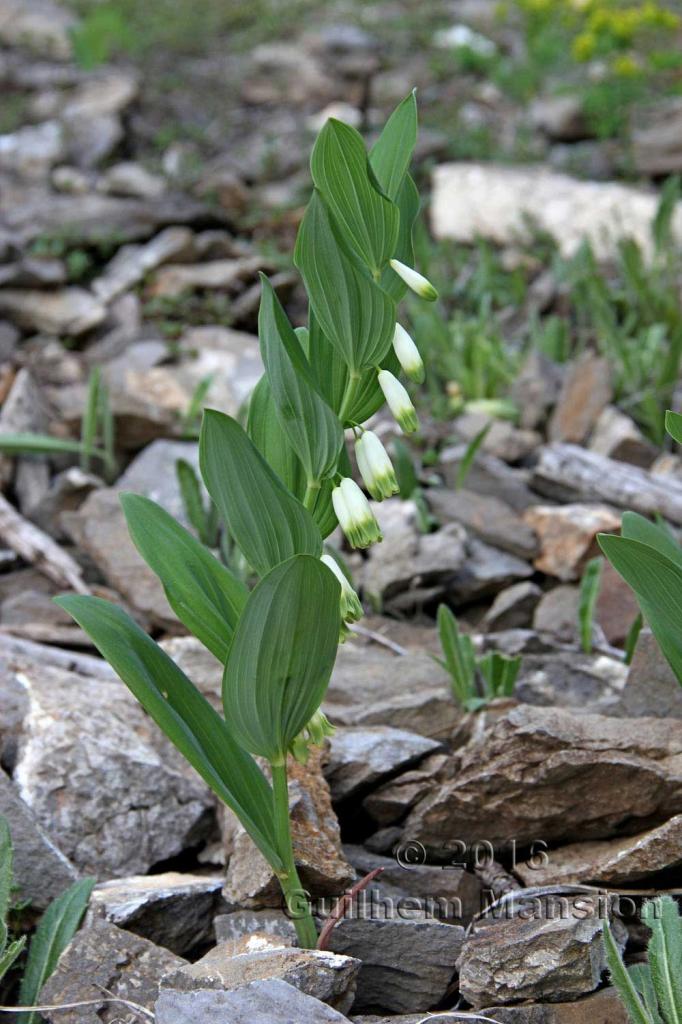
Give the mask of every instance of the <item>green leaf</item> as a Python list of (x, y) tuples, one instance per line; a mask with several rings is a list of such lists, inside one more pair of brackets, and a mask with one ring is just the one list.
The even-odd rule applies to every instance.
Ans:
[(89, 377), (86, 402), (81, 421), (81, 439), (83, 446), (81, 457), (81, 469), (86, 473), (89, 469), (90, 455), (96, 440), (99, 417), (99, 411), (100, 371), (99, 367), (95, 367), (91, 372)]
[[(77, 931), (86, 908), (96, 879), (88, 878), (76, 882), (52, 902), (43, 915), (31, 942), (19, 995), (19, 1004), (30, 1006), (37, 1003), (43, 986), (56, 967), (59, 957)], [(41, 1018), (37, 1011), (17, 1015), (22, 1024), (36, 1024)]]
[(654, 1024), (645, 1007), (622, 960), (621, 956), (612, 934), (608, 921), (605, 920), (603, 926), (603, 937), (607, 963), (612, 982), (627, 1012), (631, 1024)]
[(4, 977), (7, 972), (12, 966), (24, 949), (26, 942), (26, 937), (22, 935), (19, 939), (15, 940), (0, 953), (0, 981)]
[(185, 513), (189, 521), (196, 531), (202, 542), (206, 543), (207, 516), (202, 495), (200, 482), (193, 466), (184, 459), (177, 459), (175, 464), (176, 474)]
[(642, 998), (647, 1012), (650, 1016), (654, 1024), (665, 1024), (658, 1010), (658, 1002), (654, 987), (650, 968), (648, 964), (639, 963), (629, 966), (628, 973), (636, 990)]
[(79, 454), (85, 453), (104, 459), (106, 454), (97, 448), (88, 448), (80, 441), (58, 438), (48, 435), (18, 432), (14, 433), (0, 434), (0, 452), (11, 455), (44, 455), (68, 453)]
[(13, 851), (9, 826), (5, 817), (0, 814), (0, 955), (5, 949), (8, 936), (8, 932), (6, 920), (10, 904), (10, 897), (13, 879)]
[(602, 559), (598, 556), (589, 561), (585, 567), (580, 588), (578, 616), (580, 628), (581, 645), (584, 652), (589, 654), (592, 650), (592, 638), (594, 611), (600, 587), (602, 564)]
[(141, 555), (163, 584), (168, 601), (178, 617), (221, 663), (225, 663), (236, 625), (248, 597), (247, 587), (212, 555), (205, 545), (196, 539), (160, 506), (146, 497), (126, 492), (120, 498), (131, 537)]
[(642, 920), (651, 930), (651, 937), (648, 944), (647, 951), (652, 980), (662, 1015), (667, 1024), (682, 1024), (682, 921), (676, 901), (670, 896), (663, 896), (646, 902), (642, 910)]
[[(420, 207), (420, 197), (416, 186), (410, 175), (406, 174), (397, 196), (396, 201), (400, 216), (399, 232), (396, 247), (395, 258), (408, 266), (415, 266), (415, 257), (413, 241), (413, 229)], [(408, 289), (404, 282), (389, 265), (382, 273), (381, 282), (382, 288), (397, 302), (404, 296)]]
[(653, 523), (638, 513), (630, 512), (625, 512), (622, 517), (621, 536), (638, 541), (655, 549), (661, 554), (669, 558), (682, 569), (682, 549), (667, 526), (662, 523)]
[(233, 418), (213, 410), (205, 410), (200, 441), (200, 462), (202, 475), (209, 492), (246, 560), (261, 577), (272, 568), (296, 554), (309, 554), (319, 558), (323, 549), (320, 532), (309, 513), (278, 479), (244, 431)]
[(259, 316), (259, 332), (261, 352), (267, 373), (279, 423), (304, 467), (308, 482), (319, 482), (334, 472), (344, 439), (341, 423), (320, 393), (299, 342), (271, 285), (265, 276), (261, 274), (262, 292)]
[(417, 138), (417, 117), (416, 90), (413, 90), (399, 105), (390, 116), (370, 153), (370, 165), (383, 192), (390, 199), (395, 201), (408, 169)]
[(319, 194), (313, 193), (298, 233), (294, 260), (303, 277), (313, 311), (322, 331), (352, 372), (358, 374), (364, 369), (375, 366), (385, 358), (391, 345), (396, 321), (395, 302), (365, 272), (356, 266), (342, 250), (333, 231), (328, 212)]
[(599, 534), (598, 539), (601, 549), (614, 567), (634, 591), (643, 614), (653, 632), (662, 651), (680, 682), (682, 681), (682, 570), (671, 560), (652, 547), (628, 538)]
[(249, 403), (247, 430), (249, 436), (260, 453), (291, 494), (302, 501), (306, 488), (306, 479), (302, 465), (281, 427), (276, 412), (268, 377), (265, 373), (258, 382), (252, 393)]
[(626, 665), (630, 665), (632, 661), (640, 634), (643, 627), (643, 618), (640, 611), (636, 616), (629, 630), (624, 643), (624, 661)]
[(460, 633), (457, 620), (451, 610), (442, 603), (438, 609), (437, 618), (440, 642), (444, 654), (446, 668), (451, 677), (453, 694), (464, 707), (467, 701), (478, 696), (476, 689), (474, 648), (470, 637)]
[(273, 569), (252, 592), (242, 615), (230, 652), (223, 679), (223, 699), (226, 717), (230, 720), (237, 738), (244, 748), (275, 763), (282, 763), (290, 745), (308, 722), (323, 700), (336, 656), (340, 624), (340, 587), (335, 577), (319, 559), (301, 554)]
[(678, 444), (682, 444), (682, 415), (668, 410), (665, 415), (665, 428), (667, 432)]
[(475, 436), (468, 445), (461, 461), (458, 467), (454, 487), (456, 491), (462, 488), (465, 484), (476, 457), (493, 423), (491, 419)]
[(272, 820), (272, 790), (256, 762), (235, 740), (229, 727), (170, 657), (122, 610), (102, 599), (77, 595), (64, 595), (55, 602), (70, 614), (91, 638), (94, 644), (139, 701), (150, 716), (221, 800), (234, 811), (264, 856), (277, 871), (281, 865)]
[(395, 255), (399, 226), (399, 212), (396, 206), (376, 188), (370, 173), (370, 166), (362, 137), (355, 129), (334, 119), (329, 119), (320, 133), (311, 155), (311, 172), (314, 181), (343, 236), (344, 241), (361, 259), (373, 274), (379, 274), (388, 260)]

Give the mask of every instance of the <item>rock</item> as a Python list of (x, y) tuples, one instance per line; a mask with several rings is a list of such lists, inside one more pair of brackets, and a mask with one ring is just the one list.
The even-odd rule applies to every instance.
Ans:
[(61, 526), (61, 517), (64, 512), (73, 512), (79, 508), (90, 493), (101, 485), (101, 479), (90, 473), (85, 473), (77, 466), (72, 466), (53, 477), (49, 487), (37, 502), (31, 502), (26, 509), (27, 516), (33, 522), (58, 540), (64, 540), (66, 536)]
[(336, 89), (334, 81), (327, 76), (321, 63), (311, 55), (302, 52), (300, 47), (288, 42), (271, 42), (256, 46), (250, 53), (250, 69), (241, 83), (241, 97), (247, 104), (280, 104), (282, 95), (286, 95), (288, 104), (294, 107), (327, 102), (335, 98)]
[(107, 677), (85, 676), (53, 666), (36, 664), (23, 666), (17, 677), (28, 695), (28, 708), (23, 720), (14, 779), (20, 795), (68, 858), (81, 872), (101, 878), (140, 873), (202, 841), (210, 827), (214, 798), (152, 722), (123, 684)]
[(663, 656), (653, 634), (645, 628), (640, 634), (627, 678), (623, 688), (620, 701), (610, 713), (620, 717), (633, 718), (650, 717), (682, 720), (682, 688), (667, 661)]
[(231, 942), (236, 945), (249, 936), (256, 933), (270, 937), (280, 946), (297, 946), (297, 937), (293, 922), (283, 910), (267, 909), (263, 910), (241, 910), (215, 916), (214, 923), (217, 943)]
[(90, 901), (90, 919), (101, 918), (181, 955), (213, 939), (212, 916), (218, 905), (223, 883), (223, 877), (166, 872), (157, 875), (122, 878), (101, 883), (93, 890)]
[(531, 104), (529, 112), (533, 125), (550, 139), (554, 141), (565, 142), (574, 142), (585, 138), (588, 134), (581, 98), (575, 94), (540, 97)]
[[(467, 474), (466, 483), (467, 490), (482, 495), (487, 495), (503, 501), (519, 513), (538, 500), (527, 485), (528, 474), (523, 470), (513, 469), (496, 457), (479, 451)], [(443, 449), (440, 455), (439, 469), (444, 477), (446, 486), (454, 488), (456, 484), (456, 476), (467, 450), (467, 445), (461, 444)]]
[(426, 495), (429, 508), (440, 523), (458, 522), (489, 544), (522, 558), (533, 558), (537, 552), (537, 539), (533, 530), (505, 502), (490, 495), (483, 496), (463, 488), (456, 491), (438, 488), (429, 488)]
[(447, 738), (458, 724), (461, 715), (451, 696), (448, 675), (427, 654), (420, 651), (410, 651), (402, 657), (375, 646), (365, 646), (349, 639), (339, 650), (323, 707), (333, 724), (348, 726), (391, 726), (416, 732), (420, 735), (438, 739)]
[(404, 825), (404, 836), (441, 850), (444, 842), (456, 838), (467, 842), (486, 840), (503, 846), (512, 836), (520, 845), (541, 838), (547, 842), (605, 838), (620, 834), (631, 834), (663, 821), (682, 810), (682, 724), (654, 718), (628, 720), (558, 709), (522, 705), (506, 713), (481, 737), (475, 737), (434, 779), (432, 791), (413, 808)]
[(647, 440), (632, 419), (615, 406), (606, 406), (599, 416), (595, 424), (589, 444), (589, 449), (607, 457), (632, 464), (644, 469), (649, 469), (658, 455), (656, 447)]
[(482, 921), (465, 942), (458, 965), (460, 994), (476, 1009), (493, 1002), (502, 1004), (534, 1000), (562, 1001), (572, 999), (593, 991), (599, 986), (606, 963), (603, 941), (602, 901), (586, 895), (563, 897), (568, 912), (559, 916), (549, 897), (544, 901), (526, 896), (522, 890), (514, 894), (514, 907), (521, 907), (514, 916), (492, 922)]
[(162, 991), (155, 1005), (155, 1024), (194, 1024), (198, 1021), (223, 1021), (230, 1024), (282, 1024), (286, 1020), (300, 1024), (347, 1024), (347, 1018), (337, 1011), (279, 979), (274, 978), (251, 983), (233, 991), (205, 990), (190, 992)]
[(90, 293), (84, 289), (76, 287), (69, 287), (52, 292), (24, 289), (0, 289), (0, 312), (5, 313), (19, 325), (30, 330), (35, 330), (51, 334), (77, 336), (85, 333), (102, 322), (106, 314), (105, 307)]
[(109, 584), (139, 612), (143, 619), (167, 628), (178, 623), (166, 599), (162, 583), (143, 560), (130, 538), (118, 491), (111, 487), (91, 493), (77, 512), (66, 514), (63, 518), (66, 531), (82, 550), (86, 552), (98, 567)]
[(682, 102), (677, 98), (671, 98), (642, 111), (632, 132), (632, 155), (637, 173), (656, 177), (674, 174), (682, 170), (682, 148), (680, 144), (680, 133), (682, 129)]
[(458, 416), (454, 425), (457, 436), (461, 437), (468, 443), (472, 442), (485, 426), (490, 427), (482, 443), (482, 450), (508, 463), (516, 463), (527, 457), (540, 445), (542, 438), (536, 431), (518, 428), (508, 421), (491, 419), (487, 413), (471, 412)]
[(124, 127), (118, 114), (80, 115), (73, 114), (62, 117), (67, 144), (67, 160), (81, 170), (91, 170), (97, 167), (112, 155), (124, 138)]
[(533, 475), (533, 486), (540, 493), (561, 501), (583, 500), (607, 502), (620, 508), (630, 509), (646, 516), (662, 515), (674, 523), (682, 525), (682, 482), (671, 476), (644, 471), (637, 467), (602, 456), (573, 444), (553, 444), (542, 447)]
[[(342, 854), (338, 822), (332, 808), (330, 793), (321, 769), (322, 753), (318, 747), (311, 754), (305, 767), (289, 757), (290, 816), (295, 859), (303, 887), (314, 896), (334, 895), (342, 892), (354, 879), (355, 873)], [(280, 906), (282, 898), (279, 884), (272, 870), (234, 815), (225, 810), (223, 831), (230, 859), (224, 894), (229, 903), (244, 907)]]
[(496, 593), (516, 581), (526, 579), (532, 575), (532, 569), (525, 561), (480, 541), (470, 538), (467, 545), (467, 558), (462, 566), (449, 580), (447, 586), (447, 595), (455, 605), (468, 603)]
[(538, 706), (550, 706), (565, 707), (580, 711), (610, 715), (619, 707), (629, 668), (619, 660), (600, 654), (586, 654), (574, 651), (565, 651), (556, 653), (524, 655), (514, 693), (520, 701)]
[(38, 55), (59, 60), (68, 60), (72, 54), (71, 31), (78, 23), (76, 16), (66, 6), (47, 0), (3, 0), (0, 4), (0, 41), (8, 47), (25, 46)]
[(265, 265), (262, 257), (245, 257), (236, 259), (227, 259), (187, 265), (177, 264), (162, 268), (153, 275), (149, 285), (150, 294), (155, 296), (176, 297), (187, 291), (198, 289), (231, 289), (245, 279), (255, 275)]
[(601, 628), (608, 643), (617, 646), (624, 646), (629, 632), (639, 612), (639, 606), (633, 591), (605, 558), (602, 562), (599, 589), (594, 614), (596, 624)]
[(353, 1001), (360, 962), (354, 958), (323, 951), (281, 947), (245, 952), (235, 956), (230, 953), (230, 943), (224, 943), (215, 947), (195, 963), (181, 967), (163, 977), (161, 992), (172, 990), (186, 992), (207, 990), (228, 991), (238, 989), (253, 982), (277, 978), (343, 1013), (350, 1009)]
[(611, 368), (607, 359), (597, 356), (589, 350), (570, 365), (564, 379), (557, 403), (549, 423), (548, 434), (550, 441), (571, 442), (580, 443), (585, 440), (611, 399)]
[[(391, 919), (432, 919), (465, 925), (482, 910), (482, 886), (477, 877), (457, 862), (457, 852), (452, 850), (452, 863), (445, 867), (410, 862), (409, 851), (399, 847), (393, 858), (378, 855), (358, 846), (347, 846), (343, 849), (359, 875), (363, 877), (380, 866), (383, 872), (358, 896), (357, 908), (360, 916), (383, 917)], [(369, 916), (365, 911), (365, 906), (370, 910)]]
[(351, 728), (339, 727), (330, 740), (329, 758), (323, 770), (330, 787), (332, 799), (336, 803), (357, 796), (388, 776), (409, 768), (427, 754), (439, 749), (440, 743), (411, 732), (386, 726)]
[(160, 977), (166, 972), (181, 966), (186, 962), (169, 951), (106, 922), (99, 922), (77, 933), (59, 959), (56, 968), (40, 992), (40, 1003), (54, 1005), (92, 1000), (93, 1006), (43, 1012), (50, 1024), (115, 1024), (126, 1011), (119, 1003), (110, 1001), (108, 997), (129, 1000), (149, 1011), (153, 1010), (158, 994)]
[(236, 416), (248, 398), (263, 372), (258, 338), (248, 333), (218, 326), (192, 327), (179, 340), (178, 347), (183, 354), (192, 355), (192, 361), (183, 362), (179, 375), (192, 392), (201, 381), (209, 376), (214, 377), (205, 400), (230, 415)]
[(536, 584), (530, 581), (525, 581), (513, 585), (498, 593), (483, 619), (483, 623), (488, 630), (502, 630), (528, 627), (532, 620), (534, 612), (543, 592)]
[(620, 518), (607, 506), (572, 503), (561, 506), (551, 505), (537, 505), (526, 510), (523, 517), (525, 523), (536, 532), (540, 543), (540, 553), (534, 562), (535, 568), (564, 582), (580, 578), (587, 561), (599, 553), (596, 537), (599, 532), (617, 532), (620, 528)]
[(22, 127), (11, 133), (0, 135), (0, 170), (8, 171), (26, 178), (39, 179), (47, 177), (52, 167), (65, 157), (66, 152), (61, 125), (54, 121), (48, 121), (39, 125)]
[(547, 852), (546, 857), (515, 865), (515, 872), (526, 885), (539, 886), (591, 882), (610, 885), (627, 885), (652, 876), (661, 871), (678, 868), (682, 862), (682, 815), (676, 815), (663, 825), (635, 836), (609, 840), (575, 843)]
[[(503, 167), (493, 164), (462, 162), (443, 164), (434, 168), (432, 200), (430, 210), (431, 227), (435, 238), (472, 243), (479, 237), (490, 239), (500, 245), (516, 245), (527, 230), (528, 216), (541, 229), (557, 239), (561, 253), (571, 256), (586, 239), (590, 242), (599, 259), (613, 254), (617, 241), (624, 237), (634, 238), (648, 256), (652, 251), (650, 225), (655, 215), (658, 200), (655, 193), (622, 184), (580, 181), (542, 167)], [(673, 216), (673, 235), (682, 239), (682, 209)]]
[(555, 587), (545, 593), (538, 603), (533, 619), (533, 628), (540, 633), (550, 634), (560, 641), (567, 643), (576, 643), (579, 635), (579, 616), (580, 588), (574, 585), (564, 584)]
[(364, 798), (363, 806), (374, 822), (381, 826), (391, 825), (401, 820), (418, 800), (430, 790), (433, 775), (442, 768), (447, 761), (447, 754), (436, 754), (425, 758), (418, 767), (406, 772), (380, 785)]
[(101, 190), (112, 195), (129, 196), (145, 199), (152, 199), (157, 198), (163, 194), (166, 188), (166, 182), (161, 176), (151, 173), (141, 165), (132, 161), (126, 161), (118, 163), (107, 169), (100, 179), (98, 185)]
[(67, 94), (60, 113), (67, 118), (76, 117), (92, 119), (106, 115), (120, 114), (137, 98), (139, 91), (139, 77), (129, 69), (113, 68), (108, 67), (97, 71), (83, 80)]
[(614, 988), (608, 987), (574, 1001), (563, 1003), (540, 1003), (506, 1007), (497, 1006), (483, 1008), (481, 1015), (490, 1017), (501, 1024), (629, 1024), (629, 1019), (623, 1003)]
[(91, 287), (95, 295), (103, 302), (107, 303), (142, 281), (149, 272), (165, 262), (185, 252), (192, 242), (192, 233), (189, 228), (179, 227), (171, 227), (165, 229), (150, 241), (143, 245), (135, 246), (131, 245), (122, 247), (104, 269), (103, 273), (92, 282)]
[(542, 426), (547, 418), (550, 408), (554, 405), (559, 393), (563, 376), (563, 368), (534, 348), (526, 358), (520, 371), (511, 387), (511, 396), (519, 410), (521, 428), (536, 429)]
[[(13, 845), (13, 878), (19, 900), (27, 900), (32, 910), (44, 911), (49, 904), (76, 880), (77, 872), (38, 821), (27, 805), (22, 800), (6, 773), (0, 769), (0, 814), (8, 821)], [(3, 699), (3, 720), (6, 705)]]
[(464, 936), (463, 928), (433, 920), (377, 920), (345, 917), (341, 920), (331, 933), (329, 945), (335, 952), (357, 957), (362, 963), (358, 978), (356, 999), (353, 1005), (354, 1011), (358, 1013), (385, 1010), (397, 1013), (424, 1011), (438, 1005), (449, 989)]
[[(42, 392), (28, 368), (22, 367), (14, 379), (10, 390), (2, 405), (0, 413), (0, 430), (1, 434), (14, 433), (48, 433), (50, 423), (50, 409)], [(12, 478), (16, 465), (15, 460), (10, 456), (2, 455), (0, 459), (0, 479), (5, 486)]]

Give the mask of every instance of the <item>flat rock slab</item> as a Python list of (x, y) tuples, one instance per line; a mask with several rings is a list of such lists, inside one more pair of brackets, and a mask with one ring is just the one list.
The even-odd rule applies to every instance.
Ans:
[(332, 1008), (281, 980), (275, 978), (254, 982), (232, 991), (208, 990), (185, 992), (166, 990), (161, 993), (154, 1008), (156, 1024), (195, 1024), (199, 1021), (214, 1024), (300, 1024), (347, 1024), (347, 1017)]
[(612, 533), (620, 529), (620, 516), (607, 506), (576, 503), (561, 506), (551, 505), (535, 505), (525, 511), (523, 519), (526, 525), (534, 530), (539, 539), (540, 551), (534, 562), (535, 568), (564, 582), (579, 579), (588, 560), (599, 553), (596, 537), (599, 532)]
[(44, 1015), (51, 1024), (113, 1024), (127, 1018), (131, 1011), (120, 1003), (109, 1001), (103, 993), (107, 992), (113, 997), (130, 1001), (152, 1011), (159, 993), (159, 981), (165, 973), (183, 966), (186, 961), (167, 950), (106, 922), (99, 922), (78, 932), (59, 959), (55, 970), (40, 993), (40, 1003), (45, 1004), (59, 1004), (91, 1000), (95, 1005), (63, 1010), (45, 1011)]
[(430, 488), (426, 495), (429, 506), (438, 521), (442, 523), (457, 522), (473, 532), (482, 540), (521, 558), (533, 558), (537, 552), (537, 539), (533, 529), (522, 520), (510, 505), (500, 499), (490, 495), (481, 495), (465, 489), (454, 491), (443, 488)]
[(630, 720), (527, 705), (514, 708), (457, 754), (435, 779), (432, 791), (413, 808), (404, 826), (404, 838), (418, 841), (435, 849), (454, 839), (472, 843), (483, 839), (502, 846), (513, 838), (518, 842), (599, 839), (621, 834), (632, 834), (664, 821), (682, 810), (682, 722), (650, 718)]
[(635, 836), (608, 840), (570, 844), (548, 852), (545, 858), (517, 865), (514, 871), (527, 886), (589, 882), (617, 885), (625, 885), (653, 875), (660, 871), (679, 867), (682, 863), (682, 815), (678, 814), (662, 825)]
[[(481, 236), (502, 245), (517, 245), (519, 237), (527, 233), (527, 218), (556, 239), (562, 252), (570, 256), (587, 239), (600, 257), (612, 254), (618, 240), (626, 236), (634, 238), (646, 253), (652, 253), (651, 224), (658, 206), (657, 194), (622, 184), (580, 181), (542, 166), (502, 167), (498, 165), (465, 162), (443, 164), (434, 169), (430, 220), (435, 238), (471, 243)], [(682, 211), (677, 211), (673, 219), (673, 234), (682, 241)]]
[(645, 716), (682, 719), (682, 688), (650, 630), (645, 629), (640, 634), (630, 668), (619, 701), (609, 713), (623, 717), (635, 718)]
[(92, 919), (100, 917), (158, 944), (180, 955), (213, 938), (212, 916), (219, 904), (224, 878), (220, 876), (193, 875), (176, 872), (165, 872), (157, 875), (136, 876), (108, 881), (97, 885), (91, 895), (89, 912)]
[(331, 933), (329, 945), (335, 952), (357, 957), (363, 962), (358, 978), (356, 999), (353, 1008), (358, 1013), (384, 1010), (400, 1013), (424, 1011), (438, 1004), (447, 992), (451, 982), (464, 937), (464, 928), (432, 920), (426, 921), (386, 920), (343, 918)]
[(335, 802), (344, 800), (398, 772), (412, 766), (426, 755), (440, 749), (440, 744), (436, 741), (405, 730), (384, 726), (369, 727), (339, 727), (330, 740), (329, 757), (323, 771), (330, 786), (332, 798)]
[(609, 987), (572, 1002), (544, 1003), (507, 1007), (497, 1006), (485, 1007), (480, 1015), (489, 1017), (501, 1024), (629, 1024), (629, 1018), (622, 1002), (614, 989)]

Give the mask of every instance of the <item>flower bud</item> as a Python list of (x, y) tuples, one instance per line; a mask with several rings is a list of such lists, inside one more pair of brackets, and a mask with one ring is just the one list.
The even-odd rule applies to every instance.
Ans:
[(435, 301), (438, 297), (438, 292), (430, 282), (425, 277), (396, 259), (391, 259), (389, 263), (391, 267), (405, 283), (409, 288), (422, 298), (428, 301)]
[(407, 391), (397, 378), (390, 371), (382, 370), (378, 374), (378, 381), (387, 403), (393, 415), (404, 432), (409, 433), (416, 431), (418, 427), (418, 421), (415, 409)]
[(358, 467), (363, 480), (370, 494), (376, 501), (380, 501), (398, 492), (399, 488), (392, 463), (381, 441), (374, 432), (365, 430), (355, 444), (355, 450)]
[(424, 366), (420, 353), (413, 339), (400, 324), (396, 322), (393, 344), (394, 351), (403, 370), (410, 379), (417, 383), (422, 383), (425, 377)]
[(334, 735), (335, 727), (330, 723), (322, 711), (318, 709), (305, 727), (292, 742), (290, 750), (295, 759), (300, 763), (305, 765), (308, 760), (311, 746), (321, 746), (325, 738)]
[(351, 478), (343, 478), (340, 484), (332, 491), (332, 502), (337, 518), (342, 529), (352, 547), (363, 548), (383, 539), (379, 527), (366, 498), (356, 483)]
[(323, 554), (320, 559), (334, 574), (341, 586), (341, 596), (340, 600), (341, 610), (341, 618), (343, 622), (356, 622), (364, 615), (362, 605), (355, 591), (339, 565), (331, 555)]

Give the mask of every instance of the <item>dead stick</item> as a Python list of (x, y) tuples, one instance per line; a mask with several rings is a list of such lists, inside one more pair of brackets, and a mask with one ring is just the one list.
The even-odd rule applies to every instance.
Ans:
[(322, 950), (326, 949), (326, 943), (331, 933), (358, 894), (362, 891), (379, 875), (383, 872), (384, 867), (377, 867), (361, 879), (346, 893), (339, 899), (334, 909), (330, 914), (318, 938), (317, 949)]

